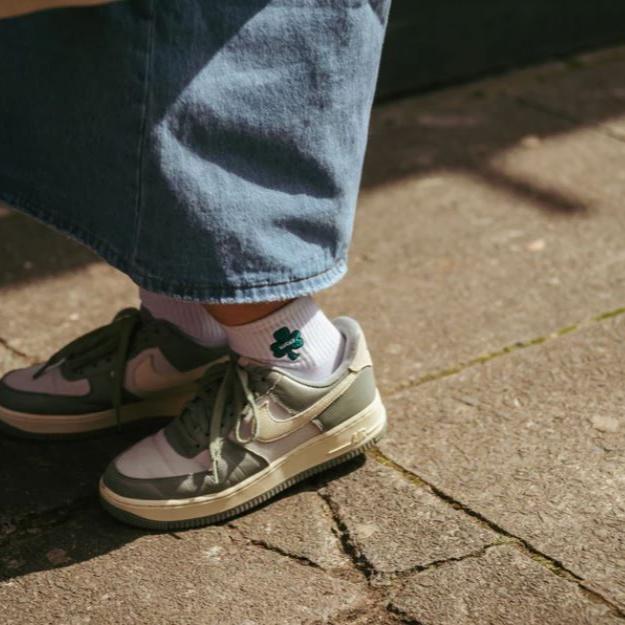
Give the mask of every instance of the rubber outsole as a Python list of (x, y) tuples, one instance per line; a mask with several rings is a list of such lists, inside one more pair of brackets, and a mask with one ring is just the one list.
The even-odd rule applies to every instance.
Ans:
[[(4, 435), (10, 438), (22, 440), (49, 441), (64, 441), (83, 440), (107, 435), (115, 432), (119, 429), (115, 426), (82, 432), (72, 433), (35, 433), (15, 428), (0, 420), (0, 434)], [(122, 423), (120, 427), (123, 431), (126, 431), (148, 425), (156, 428), (167, 423), (177, 415), (163, 416), (148, 417), (126, 423)]]
[(295, 475), (260, 495), (236, 507), (217, 514), (187, 520), (167, 521), (156, 521), (143, 518), (112, 506), (100, 496), (100, 502), (104, 509), (119, 521), (144, 529), (165, 531), (191, 529), (201, 527), (223, 521), (239, 515), (256, 507), (292, 486), (311, 476), (334, 467), (352, 459), (376, 445), (386, 434), (387, 428), (386, 422), (382, 429), (368, 441), (344, 454), (324, 463), (312, 467)]
[(138, 401), (124, 404), (121, 409), (121, 420), (117, 425), (114, 409), (110, 408), (98, 412), (72, 415), (56, 415), (32, 414), (15, 411), (0, 405), (0, 432), (14, 438), (34, 440), (71, 440), (82, 439), (112, 432), (118, 429), (127, 429), (137, 424), (167, 422), (179, 414), (183, 407), (194, 395), (195, 391), (184, 390), (176, 393), (149, 396)]

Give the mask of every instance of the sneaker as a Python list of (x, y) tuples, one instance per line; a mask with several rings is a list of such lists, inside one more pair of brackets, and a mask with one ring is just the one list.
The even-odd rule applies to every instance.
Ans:
[(201, 345), (167, 321), (154, 319), (147, 310), (129, 308), (119, 312), (110, 324), (97, 329), (73, 341), (51, 357), (46, 363), (10, 372), (0, 380), (0, 430), (16, 435), (33, 438), (46, 437), (66, 437), (98, 431), (117, 425), (146, 418), (177, 416), (198, 389), (197, 381), (212, 365), (229, 360), (227, 347), (211, 348)]
[(100, 494), (104, 507), (116, 517), (133, 525), (153, 529), (174, 529), (195, 527), (219, 521), (249, 509), (308, 476), (349, 459), (376, 443), (386, 431), (386, 413), (375, 384), (370, 356), (360, 326), (350, 318), (339, 318), (334, 322), (347, 339), (343, 362), (324, 383), (312, 383), (297, 378), (278, 368), (268, 368), (250, 360), (236, 357), (209, 370), (203, 381), (204, 390), (167, 427), (141, 441), (116, 458), (108, 467), (100, 482)]

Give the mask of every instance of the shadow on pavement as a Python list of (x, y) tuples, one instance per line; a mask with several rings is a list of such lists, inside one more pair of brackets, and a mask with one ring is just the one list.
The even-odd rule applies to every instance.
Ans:
[[(464, 100), (454, 99), (441, 109), (436, 100), (430, 108), (426, 99), (410, 110), (401, 108), (401, 104), (392, 103), (379, 108), (373, 120), (363, 179), (363, 188), (370, 189), (411, 177), (455, 173), (475, 178), (487, 186), (529, 203), (537, 209), (554, 215), (573, 216), (587, 214), (588, 208), (579, 199), (533, 180), (523, 179), (499, 168), (494, 161), (502, 154), (528, 138), (542, 140), (569, 133), (587, 125), (573, 126), (559, 117), (546, 115), (521, 106), (511, 99), (487, 98), (479, 91), (471, 93), (466, 90)], [(613, 116), (622, 115), (625, 110), (624, 106), (616, 111), (612, 106), (604, 111), (605, 115), (591, 122), (598, 123)]]
[[(128, 427), (120, 432), (114, 431), (98, 435), (93, 438), (62, 441), (29, 440), (14, 438), (0, 433), (0, 490), (5, 498), (0, 509), (0, 580), (59, 565), (70, 556), (61, 556), (59, 549), (72, 554), (72, 562), (109, 551), (142, 534), (137, 531), (117, 533), (121, 525), (113, 522), (99, 506), (96, 496), (98, 480), (110, 460), (129, 446), (157, 429), (163, 421), (154, 421)], [(54, 529), (61, 525), (69, 530), (61, 529), (62, 539)], [(25, 549), (29, 556), (24, 557)]]
[(29, 217), (15, 212), (0, 216), (0, 289), (39, 280), (79, 268), (98, 261), (97, 257), (88, 249)]
[[(0, 509), (0, 582), (16, 578), (35, 572), (73, 565), (111, 552), (144, 536), (168, 534), (174, 539), (183, 537), (184, 532), (154, 532), (131, 527), (114, 519), (101, 508), (97, 499), (97, 483), (102, 472), (111, 459), (130, 445), (156, 429), (158, 424), (136, 426), (131, 430), (102, 435), (96, 438), (71, 441), (32, 441), (13, 439), (0, 434), (0, 489), (7, 504)], [(356, 458), (323, 473), (307, 479), (254, 509), (258, 510), (272, 504), (277, 500), (303, 491), (318, 490), (331, 481), (358, 469), (364, 462), (364, 456)], [(228, 520), (215, 525), (227, 525)]]

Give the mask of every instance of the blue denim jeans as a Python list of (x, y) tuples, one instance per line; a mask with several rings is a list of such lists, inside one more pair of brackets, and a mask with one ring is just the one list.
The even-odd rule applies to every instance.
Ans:
[(146, 289), (184, 299), (220, 303), (274, 300), (305, 295), (331, 285), (344, 275), (389, 0), (129, 0), (104, 7), (53, 11), (0, 22), (0, 198), (87, 245)]

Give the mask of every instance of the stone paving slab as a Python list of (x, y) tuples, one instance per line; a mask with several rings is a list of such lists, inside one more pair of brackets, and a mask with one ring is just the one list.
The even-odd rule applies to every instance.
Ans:
[(346, 556), (341, 547), (332, 518), (332, 514), (324, 500), (314, 491), (303, 491), (289, 494), (276, 500), (268, 505), (232, 521), (231, 525), (240, 530), (244, 536), (250, 540), (262, 543), (287, 554), (311, 562), (324, 569), (338, 572), (343, 571), (347, 572), (353, 570), (352, 562)]
[(390, 458), (419, 475), (450, 496), (546, 554), (625, 607), (625, 473), (622, 468), (625, 450), (624, 382), (625, 317), (620, 317), (466, 370), (454, 376), (408, 390), (393, 397), (387, 405), (392, 416), (389, 437), (381, 443), (381, 450)]
[(2, 262), (0, 266), (0, 287), (3, 288), (21, 285), (27, 283), (37, 283), (48, 277), (98, 262), (97, 257), (84, 247), (44, 225), (38, 221), (16, 211), (10, 211), (0, 206), (0, 249), (2, 253)]
[(93, 263), (82, 268), (60, 273), (35, 284), (28, 283), (20, 287), (0, 290), (1, 305), (0, 310), (0, 335), (11, 347), (28, 356), (31, 361), (44, 361), (55, 351), (76, 337), (100, 325), (109, 323), (118, 309), (137, 304), (136, 287), (116, 270), (101, 263)]
[(27, 366), (31, 364), (31, 359), (20, 355), (0, 344), (0, 375), (9, 370)]
[(162, 424), (162, 420), (152, 423), (136, 424), (126, 428), (121, 432), (114, 431), (88, 439), (69, 441), (38, 441), (16, 440), (0, 435), (0, 488), (3, 498), (0, 508), (0, 539), (13, 533), (23, 520), (33, 515), (69, 506), (75, 501), (87, 497), (94, 498), (100, 476), (112, 458)]
[(580, 590), (579, 586), (551, 573), (512, 546), (500, 546), (488, 549), (484, 555), (451, 563), (413, 575), (390, 602), (394, 608), (421, 625), (546, 625), (616, 625), (623, 622), (610, 608), (598, 603)]
[[(119, 308), (136, 304), (136, 289), (127, 277), (101, 262), (87, 249), (32, 219), (13, 211), (2, 218), (0, 229), (0, 339), (31, 360), (45, 360), (55, 350), (80, 334), (108, 322)], [(0, 375), (7, 370), (6, 364), (0, 360)]]
[(463, 512), (456, 510), (435, 496), (420, 484), (411, 483), (396, 471), (384, 466), (369, 458), (362, 467), (344, 476), (329, 482), (324, 489), (337, 515), (345, 526), (353, 547), (374, 574), (392, 574), (430, 565), (434, 562), (465, 556), (499, 540), (498, 535), (477, 523)]
[(56, 624), (139, 625), (218, 623), (222, 625), (299, 625), (328, 622), (344, 613), (361, 609), (367, 604), (363, 586), (331, 577), (319, 569), (246, 542), (234, 532), (220, 526), (177, 534), (151, 535), (128, 529), (93, 512), (44, 536), (6, 547), (0, 555), (0, 600), (2, 625)]

